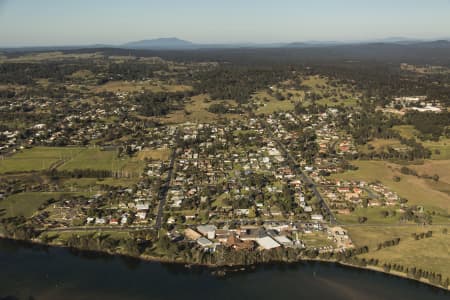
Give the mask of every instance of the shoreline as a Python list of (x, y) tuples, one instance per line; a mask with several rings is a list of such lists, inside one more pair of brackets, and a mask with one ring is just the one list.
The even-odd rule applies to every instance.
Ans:
[(195, 263), (175, 260), (167, 258), (145, 255), (135, 256), (123, 253), (107, 251), (91, 250), (81, 249), (58, 244), (48, 244), (35, 240), (25, 240), (6, 237), (0, 234), (0, 240), (6, 240), (34, 245), (38, 245), (44, 247), (50, 247), (62, 249), (76, 250), (81, 252), (102, 254), (112, 256), (130, 258), (142, 261), (149, 262), (167, 264), (180, 265), (187, 269), (194, 267), (200, 267), (210, 269), (212, 276), (225, 276), (229, 272), (237, 272), (251, 270), (260, 265), (275, 264), (287, 264), (309, 262), (329, 263), (349, 268), (363, 270), (380, 273), (386, 275), (404, 279), (419, 283), (448, 292), (450, 292), (450, 287), (445, 288), (445, 287), (430, 282), (426, 279), (421, 278), (419, 279), (411, 278), (405, 273), (394, 271), (387, 272), (383, 270), (383, 268), (376, 266), (359, 266), (340, 261), (315, 258), (303, 258), (293, 261), (284, 261), (262, 262), (249, 265), (245, 265), (223, 264), (225, 265), (209, 264)]

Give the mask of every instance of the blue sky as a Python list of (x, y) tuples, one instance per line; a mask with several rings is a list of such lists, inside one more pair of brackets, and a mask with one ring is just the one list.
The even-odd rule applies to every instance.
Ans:
[(440, 38), (450, 38), (450, 0), (276, 0), (156, 0), (0, 0), (0, 46), (70, 45), (100, 43), (118, 44), (129, 41), (162, 37), (176, 37), (202, 43), (243, 42), (273, 42), (322, 40), (365, 40), (389, 37)]

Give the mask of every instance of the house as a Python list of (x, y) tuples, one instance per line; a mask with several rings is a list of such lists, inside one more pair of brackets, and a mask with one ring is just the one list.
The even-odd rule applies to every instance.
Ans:
[(95, 224), (102, 225), (106, 224), (106, 220), (103, 218), (96, 218), (95, 223)]
[(136, 205), (136, 209), (139, 211), (148, 211), (149, 209), (149, 204), (145, 203), (141, 203), (143, 204), (138, 204)]
[(148, 214), (144, 211), (140, 211), (135, 215), (141, 220), (142, 220), (146, 219), (147, 215)]

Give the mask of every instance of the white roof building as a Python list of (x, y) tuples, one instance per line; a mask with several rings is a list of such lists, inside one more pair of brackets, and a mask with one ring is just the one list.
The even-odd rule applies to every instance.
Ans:
[(256, 239), (256, 242), (259, 243), (257, 244), (263, 248), (263, 249), (268, 250), (275, 248), (277, 248), (281, 246), (280, 244), (270, 237), (266, 236), (266, 237)]
[(275, 236), (274, 239), (279, 243), (284, 246), (293, 246), (293, 242), (288, 238), (285, 236)]
[(201, 238), (197, 239), (197, 242), (200, 246), (205, 247), (209, 247), (213, 245), (213, 243), (211, 241), (204, 237), (199, 237)]
[(323, 215), (319, 214), (315, 214), (311, 215), (311, 218), (312, 220), (321, 221), (324, 219)]
[(149, 204), (144, 203), (142, 204), (138, 204), (136, 205), (136, 209), (139, 211), (148, 211), (149, 209)]
[(214, 239), (217, 228), (215, 225), (201, 225), (197, 226), (197, 231), (201, 233), (202, 235), (206, 236), (211, 239)]

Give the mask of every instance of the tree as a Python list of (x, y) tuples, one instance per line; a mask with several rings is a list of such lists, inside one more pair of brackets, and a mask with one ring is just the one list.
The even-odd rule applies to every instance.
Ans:
[(360, 224), (365, 223), (366, 223), (368, 219), (366, 219), (368, 218), (364, 216), (360, 216), (359, 218), (358, 216), (358, 221)]

